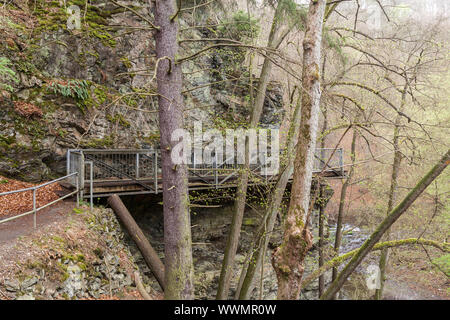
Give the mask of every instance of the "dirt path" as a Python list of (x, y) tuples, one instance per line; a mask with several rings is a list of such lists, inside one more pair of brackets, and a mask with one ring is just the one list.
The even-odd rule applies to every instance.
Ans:
[[(37, 213), (37, 228), (33, 229), (33, 214), (26, 216), (1, 224), (0, 225), (0, 248), (4, 245), (14, 245), (15, 242), (19, 237), (31, 234), (33, 232), (43, 228), (45, 226), (52, 223), (66, 218), (68, 213), (72, 212), (73, 208), (75, 208), (75, 202), (70, 200), (62, 201), (42, 210)], [(2, 219), (8, 218), (10, 216), (2, 216)]]
[[(20, 267), (17, 263), (31, 257), (31, 252), (24, 252), (18, 253), (16, 249), (16, 245), (21, 237), (40, 232), (46, 227), (50, 225), (56, 224), (59, 222), (64, 223), (75, 206), (75, 202), (68, 200), (59, 202), (49, 207), (44, 209), (37, 214), (37, 226), (35, 230), (33, 227), (33, 215), (26, 216), (1, 224), (0, 225), (0, 259), (1, 263), (0, 270), (0, 284), (6, 279), (13, 277), (13, 273)], [(7, 218), (7, 216), (2, 216), (2, 219)]]

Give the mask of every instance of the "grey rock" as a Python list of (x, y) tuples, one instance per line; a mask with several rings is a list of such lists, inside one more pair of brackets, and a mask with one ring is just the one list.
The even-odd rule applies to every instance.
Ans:
[(14, 280), (6, 280), (4, 281), (4, 285), (7, 291), (13, 292), (21, 290), (20, 289), (20, 284), (17, 280), (13, 279)]
[(38, 282), (38, 278), (37, 277), (33, 277), (25, 280), (21, 283), (21, 287), (22, 289), (26, 289), (34, 285)]
[(67, 294), (69, 298), (73, 298), (72, 297), (80, 294), (84, 287), (84, 283), (81, 269), (76, 265), (70, 264), (67, 269), (68, 277), (64, 282), (63, 287), (63, 292)]

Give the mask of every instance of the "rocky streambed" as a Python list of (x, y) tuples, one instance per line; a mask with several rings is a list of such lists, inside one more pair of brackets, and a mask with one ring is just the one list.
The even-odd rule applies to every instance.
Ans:
[[(195, 208), (191, 216), (195, 285), (195, 295), (197, 299), (214, 299), (216, 294), (226, 241), (233, 212), (233, 204), (225, 204), (221, 207), (207, 208)], [(164, 259), (163, 232), (163, 221), (162, 204), (149, 204), (138, 207), (132, 205), (133, 199), (124, 199), (128, 206), (132, 206), (130, 210), (138, 223), (162, 259)], [(260, 271), (255, 278), (256, 285), (252, 295), (252, 299), (276, 299), (277, 289), (277, 280), (271, 264), (271, 258), (273, 250), (280, 243), (282, 234), (278, 224), (264, 258), (263, 276)], [(242, 231), (235, 263), (232, 283), (230, 291), (230, 297), (234, 297), (242, 268), (246, 260), (261, 213), (256, 210), (247, 209), (244, 216)], [(345, 225), (341, 249), (342, 253), (358, 248), (367, 239), (368, 233), (356, 227), (349, 225)], [(152, 275), (136, 246), (130, 238), (125, 237), (131, 252), (144, 277), (145, 282), (149, 283), (155, 290), (159, 290), (158, 284)], [(318, 299), (318, 281), (316, 280), (302, 291), (301, 299)], [(317, 250), (311, 250), (308, 256), (305, 271), (305, 277), (312, 271), (317, 269), (318, 254)], [(341, 299), (348, 299), (352, 297), (352, 287), (346, 289), (342, 290)], [(329, 246), (334, 243), (335, 227), (329, 227)], [(356, 271), (364, 277), (366, 273), (365, 266), (361, 266)], [(325, 274), (326, 283), (331, 282), (331, 270)], [(315, 241), (317, 241), (317, 226), (314, 226)]]
[[(197, 299), (214, 299), (216, 294), (226, 240), (233, 211), (232, 205), (226, 205), (214, 209), (196, 208), (191, 215), (192, 234), (195, 283), (195, 295)], [(162, 205), (155, 204), (134, 211), (133, 216), (161, 258), (164, 259), (163, 226)], [(235, 293), (237, 280), (251, 243), (258, 219), (258, 213), (248, 210), (245, 215), (239, 248), (236, 258), (237, 262), (233, 271), (233, 282), (231, 290), (231, 294)], [(153, 289), (160, 290), (159, 286), (132, 240), (128, 237), (126, 239), (133, 257), (140, 269), (145, 282), (150, 283)], [(270, 264), (270, 257), (268, 252), (264, 275), (265, 299), (272, 299), (276, 297), (276, 279)]]

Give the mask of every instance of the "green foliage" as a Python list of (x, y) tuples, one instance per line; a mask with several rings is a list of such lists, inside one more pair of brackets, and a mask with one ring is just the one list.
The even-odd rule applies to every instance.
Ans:
[(89, 95), (89, 85), (87, 81), (83, 80), (70, 80), (66, 83), (56, 82), (52, 82), (48, 87), (55, 93), (59, 93), (65, 97), (69, 97), (80, 100), (84, 100), (88, 99)]
[(12, 81), (16, 83), (20, 82), (15, 72), (10, 68), (11, 64), (11, 62), (8, 58), (4, 57), (0, 57), (0, 90), (6, 90), (12, 92), (13, 90), (12, 86), (11, 85), (7, 83), (11, 81)]
[[(260, 29), (258, 20), (255, 18), (242, 11), (238, 11), (231, 16), (230, 18), (223, 20), (217, 28), (217, 36), (221, 38), (226, 38), (242, 42), (243, 43), (251, 43), (253, 39), (256, 39)], [(245, 71), (242, 65), (248, 52), (245, 48), (237, 47), (229, 47), (225, 46), (215, 50), (219, 67), (221, 72), (217, 72), (218, 80), (231, 76), (234, 77), (239, 77), (241, 73)]]
[(220, 36), (230, 38), (239, 41), (245, 41), (249, 39), (256, 38), (260, 30), (258, 20), (250, 16), (246, 13), (240, 10), (232, 15), (232, 17), (221, 22), (217, 29)]
[(335, 51), (342, 62), (345, 66), (347, 63), (348, 59), (345, 55), (342, 49), (342, 47), (346, 42), (345, 37), (339, 37), (333, 36), (328, 28), (324, 27), (323, 34), (323, 39), (329, 48)]
[(277, 23), (287, 23), (290, 28), (296, 27), (303, 31), (305, 26), (308, 10), (308, 6), (299, 6), (295, 1), (291, 0), (279, 0), (282, 1), (278, 5), (281, 14), (274, 18), (278, 20)]
[(94, 38), (98, 39), (106, 46), (113, 47), (116, 45), (116, 41), (110, 33), (110, 28), (107, 27), (107, 20), (105, 19), (116, 13), (123, 12), (124, 8), (119, 8), (112, 10), (99, 9), (94, 5), (86, 2), (86, 0), (70, 0), (66, 1), (64, 7), (57, 1), (38, 0), (34, 2), (33, 14), (38, 18), (39, 25), (36, 29), (36, 33), (48, 32), (62, 30), (67, 30), (67, 20), (70, 16), (65, 9), (71, 5), (76, 5), (81, 8), (86, 9), (86, 12), (81, 15), (81, 33), (92, 39)]

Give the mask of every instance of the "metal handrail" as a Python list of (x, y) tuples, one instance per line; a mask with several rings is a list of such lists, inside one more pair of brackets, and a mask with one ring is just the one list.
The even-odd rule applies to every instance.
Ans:
[[(107, 164), (100, 160), (96, 159), (88, 154), (84, 156), (91, 162), (95, 165), (100, 166), (118, 174), (126, 177), (134, 181), (138, 184), (147, 189), (151, 191), (154, 191), (152, 187), (140, 181), (128, 174)], [(92, 178), (91, 176), (91, 180), (92, 182)]]
[(22, 192), (33, 191), (33, 209), (27, 212), (4, 219), (0, 220), (0, 224), (17, 219), (30, 214), (34, 214), (33, 221), (33, 227), (36, 228), (36, 216), (37, 212), (45, 208), (62, 200), (75, 194), (77, 194), (77, 206), (79, 202), (79, 195), (80, 187), (78, 183), (78, 179), (76, 179), (77, 182), (75, 191), (72, 192), (50, 202), (36, 209), (36, 190), (46, 186), (68, 178), (74, 176), (78, 176), (79, 172), (75, 172), (62, 177), (58, 178), (40, 185), (22, 189), (9, 191), (1, 193), (0, 192), (0, 196), (4, 196)]
[[(158, 180), (160, 180), (159, 173), (161, 168), (160, 163), (161, 150), (151, 148), (147, 149), (67, 149), (67, 173), (74, 171), (80, 172), (78, 182), (80, 189), (80, 197), (90, 196), (92, 204), (93, 192), (93, 179), (128, 179), (143, 187), (148, 192), (158, 193), (159, 189)], [(196, 164), (195, 152), (191, 154), (191, 162), (187, 167), (189, 177), (217, 188), (237, 176), (242, 165), (234, 163), (235, 153), (228, 159), (218, 161), (216, 152), (214, 155), (214, 163)], [(319, 172), (323, 171), (332, 172), (337, 176), (344, 176), (345, 172), (343, 166), (343, 148), (316, 148), (314, 155), (313, 172)], [(274, 178), (274, 173), (268, 174), (266, 165), (250, 163), (250, 169), (257, 179), (261, 178), (271, 182)], [(90, 195), (84, 195), (84, 188), (87, 182), (90, 184)], [(152, 187), (143, 178), (149, 179), (153, 177)], [(86, 165), (90, 165), (90, 172), (86, 171)], [(254, 158), (257, 159), (262, 154), (255, 154)], [(233, 158), (233, 164), (227, 163)], [(96, 167), (94, 176), (92, 167)], [(90, 179), (84, 174), (90, 174)], [(262, 173), (256, 172), (260, 169)], [(283, 153), (284, 149), (278, 152)], [(93, 162), (88, 164), (89, 160)]]
[(78, 172), (77, 172), (58, 178), (40, 185), (26, 188), (22, 189), (14, 190), (1, 193), (0, 192), (0, 196), (2, 196), (16, 193), (28, 191), (41, 188), (51, 184), (65, 179), (78, 174)]

